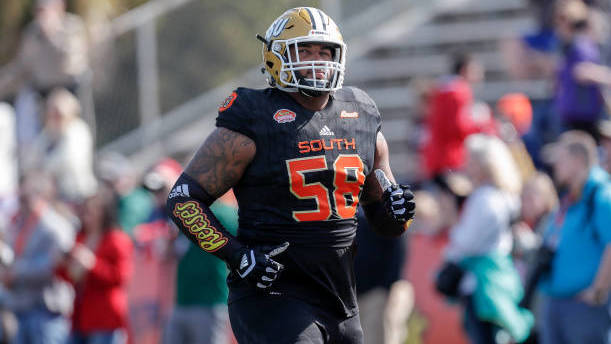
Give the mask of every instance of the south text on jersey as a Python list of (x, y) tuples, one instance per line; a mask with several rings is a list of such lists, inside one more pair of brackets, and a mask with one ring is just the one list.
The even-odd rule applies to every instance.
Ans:
[(317, 139), (306, 141), (302, 141), (298, 142), (299, 153), (303, 154), (311, 152), (316, 152), (324, 150), (356, 150), (355, 138), (334, 138), (330, 139)]

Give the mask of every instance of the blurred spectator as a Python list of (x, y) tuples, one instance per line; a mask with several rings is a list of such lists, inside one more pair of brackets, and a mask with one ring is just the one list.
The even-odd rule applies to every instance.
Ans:
[[(6, 296), (6, 287), (0, 282), (0, 343), (13, 343), (13, 341), (17, 331), (17, 321), (15, 316), (3, 301)], [(6, 214), (1, 216), (7, 216), (6, 222), (0, 223), (0, 272), (11, 266), (14, 260), (14, 252), (7, 241), (7, 232), (9, 223), (9, 219), (13, 216), (8, 216)]]
[(405, 174), (411, 178), (414, 182), (421, 182), (426, 181), (427, 177), (421, 166), (423, 165), (423, 156), (420, 152), (427, 138), (427, 133), (426, 129), (431, 95), (434, 84), (434, 81), (426, 78), (416, 78), (409, 83), (407, 88), (410, 92), (411, 100), (411, 104), (407, 118), (409, 121), (408, 129), (405, 135), (409, 156), (408, 158), (415, 162), (406, 166)]
[[(530, 156), (531, 164), (537, 169), (544, 169), (547, 167), (541, 157), (541, 149), (547, 144), (556, 140), (560, 130), (560, 124), (558, 119), (553, 112), (553, 100), (549, 99), (539, 100), (532, 102), (525, 95), (518, 93), (514, 93), (503, 96), (497, 103), (497, 111), (500, 113), (506, 113), (510, 111), (519, 112), (523, 112), (523, 115), (512, 114), (507, 117), (514, 125), (517, 136), (520, 138), (526, 150)], [(515, 102), (516, 104), (506, 108), (507, 104), (501, 104), (506, 96), (509, 96), (510, 104)], [(524, 166), (518, 161), (517, 161), (522, 171)], [(523, 173), (523, 176), (529, 177), (529, 175)], [(501, 132), (505, 131), (501, 128)], [(500, 136), (504, 136), (503, 132)]]
[[(611, 87), (611, 70), (608, 66), (596, 63), (590, 62), (583, 62), (575, 67), (575, 76), (578, 82), (582, 82), (586, 84), (594, 84), (598, 85), (602, 87)], [(606, 110), (609, 111), (609, 100), (603, 96), (605, 102)]]
[[(228, 344), (229, 322), (227, 304), (228, 291), (226, 281), (228, 271), (225, 263), (219, 259), (204, 252), (198, 247), (192, 243), (183, 235), (177, 233), (178, 237), (174, 243), (175, 253), (180, 256), (177, 269), (176, 278), (175, 305), (167, 324), (163, 342), (169, 344), (177, 343), (192, 344)], [(235, 235), (238, 227), (238, 220), (236, 202), (233, 194), (229, 192), (212, 205), (211, 209), (223, 226)]]
[(155, 165), (149, 172), (144, 175), (143, 182), (144, 187), (154, 194), (155, 206), (147, 222), (153, 222), (159, 220), (167, 220), (166, 209), (165, 203), (171, 188), (182, 172), (182, 167), (176, 160), (167, 157)]
[[(89, 69), (88, 57), (87, 36), (85, 25), (78, 16), (66, 13), (64, 0), (35, 0), (33, 20), (23, 32), (19, 49), (14, 60), (0, 69), (0, 99), (5, 99), (10, 95), (21, 89), (15, 103), (19, 129), (19, 143), (26, 143), (33, 138), (32, 128), (39, 128), (37, 97), (45, 98), (54, 88), (61, 87), (68, 89), (75, 94), (90, 94), (79, 88), (85, 84)], [(90, 96), (84, 96), (80, 99), (87, 104), (86, 109), (92, 108)], [(93, 115), (86, 112), (87, 116)]]
[(517, 79), (534, 79), (541, 78), (548, 79), (553, 75), (555, 66), (555, 54), (558, 48), (559, 43), (554, 31), (554, 8), (557, 0), (529, 0), (528, 2), (536, 21), (536, 25), (535, 30), (526, 33), (519, 37), (507, 39), (501, 42), (501, 51), (510, 76)]
[(170, 158), (166, 158), (154, 165), (143, 177), (143, 186), (153, 194), (153, 209), (145, 222), (135, 227), (133, 233), (133, 239), (135, 244), (134, 265), (140, 267), (134, 271), (134, 278), (129, 290), (130, 302), (130, 316), (132, 327), (132, 334), (135, 342), (161, 342), (163, 335), (163, 328), (171, 312), (175, 299), (174, 283), (167, 283), (175, 281), (176, 257), (172, 253), (172, 239), (176, 237), (177, 231), (173, 226), (166, 213), (165, 203), (171, 188), (182, 171), (181, 165), (176, 161)]
[(597, 166), (597, 153), (594, 140), (588, 134), (578, 131), (570, 131), (561, 135), (559, 142), (551, 149), (553, 166), (554, 178), (561, 195), (560, 206), (556, 209), (544, 235), (544, 243), (553, 253), (549, 260), (549, 273), (543, 276), (541, 287), (546, 296), (542, 304), (540, 328), (542, 343), (546, 344), (569, 343), (607, 343), (607, 332), (611, 327), (608, 305), (608, 297), (611, 286), (611, 206), (611, 187), (608, 174)]
[[(523, 186), (521, 196), (522, 203), (520, 220), (512, 226), (512, 230), (514, 239), (512, 252), (512, 256), (517, 269), (521, 276), (524, 287), (524, 295), (519, 305), (532, 311), (535, 316), (535, 323), (539, 322), (541, 318), (538, 311), (541, 300), (541, 293), (536, 292), (540, 276), (538, 261), (538, 254), (541, 247), (541, 237), (544, 230), (552, 218), (552, 212), (557, 205), (558, 199), (554, 185), (551, 179), (546, 173), (537, 172), (528, 179)], [(532, 330), (530, 340), (526, 343), (537, 343), (540, 336), (536, 328)]]
[(17, 167), (18, 165), (16, 153), (15, 124), (15, 115), (12, 108), (9, 104), (0, 102), (0, 166), (4, 167), (0, 176), (0, 232), (7, 226), (11, 215), (16, 210), (17, 204)]
[(563, 45), (563, 60), (558, 69), (555, 91), (555, 110), (565, 130), (574, 129), (586, 131), (597, 140), (598, 132), (596, 125), (603, 111), (603, 100), (600, 87), (594, 80), (590, 80), (589, 74), (582, 71), (583, 63), (589, 63), (600, 64), (601, 58), (599, 48), (589, 31), (589, 8), (580, 0), (566, 0), (558, 3), (555, 15), (555, 30)]
[(465, 159), (465, 150), (463, 144), (464, 139), (470, 134), (483, 131), (491, 124), (489, 114), (482, 116), (475, 116), (471, 85), (482, 80), (483, 76), (483, 68), (474, 58), (466, 54), (460, 54), (453, 57), (452, 75), (439, 80), (431, 95), (431, 102), (427, 120), (428, 138), (425, 142), (423, 148), (425, 175), (430, 178), (448, 171), (462, 167)]
[(0, 269), (0, 279), (7, 292), (0, 301), (17, 315), (19, 326), (15, 343), (36, 343), (43, 339), (48, 343), (64, 344), (69, 334), (69, 325), (66, 317), (72, 311), (73, 291), (71, 287), (56, 277), (54, 271), (62, 256), (68, 253), (74, 242), (74, 226), (59, 214), (52, 206), (53, 189), (52, 178), (38, 171), (33, 171), (24, 176), (20, 185), (20, 208), (9, 228), (7, 240), (13, 250), (14, 261), (7, 267)]
[[(465, 308), (464, 327), (472, 343), (496, 343), (497, 334), (499, 327), (505, 330), (516, 342), (523, 342), (529, 335), (533, 322), (533, 318), (529, 311), (518, 307), (523, 292), (519, 276), (509, 256), (511, 250), (512, 240), (510, 226), (519, 211), (519, 199), (518, 194), (521, 188), (521, 179), (509, 150), (501, 140), (495, 137), (478, 134), (467, 138), (468, 159), (465, 170), (475, 189), (466, 201), (458, 221), (450, 230), (450, 241), (445, 253), (447, 262), (438, 277), (437, 286), (440, 291), (460, 298)], [(454, 286), (449, 285), (448, 281), (453, 281)]]
[(413, 106), (410, 107), (410, 119), (415, 122), (416, 125), (424, 125), (427, 119), (431, 99), (432, 91), (435, 85), (435, 81), (427, 78), (416, 78), (411, 81), (408, 87), (412, 95), (413, 102)]
[(509, 93), (501, 97), (496, 104), (497, 121), (497, 125), (499, 136), (505, 143), (508, 147), (517, 165), (523, 180), (529, 178), (535, 171), (534, 163), (529, 153), (526, 148), (522, 138), (530, 129), (532, 121), (532, 108), (530, 100), (524, 94), (518, 93)]
[(357, 295), (365, 343), (396, 344), (403, 343), (407, 337), (407, 320), (413, 307), (413, 291), (409, 282), (402, 280), (403, 269), (406, 262), (406, 237), (396, 238), (386, 238), (374, 233), (362, 211), (357, 211), (358, 227), (355, 240), (357, 247), (355, 261), (355, 274)]
[[(530, 101), (526, 95), (522, 93), (509, 93), (504, 95), (497, 101), (496, 106), (497, 112), (513, 126), (516, 134), (520, 137), (526, 134), (530, 129), (532, 122), (532, 115), (533, 111)], [(504, 134), (500, 136), (503, 138)]]
[(611, 120), (604, 120), (598, 123), (598, 128), (600, 135), (601, 157), (602, 158), (601, 165), (606, 171), (607, 173), (611, 173)]
[(109, 152), (104, 154), (97, 159), (97, 172), (101, 180), (111, 187), (118, 196), (118, 222), (121, 229), (131, 236), (135, 227), (140, 224), (146, 222), (150, 217), (154, 206), (153, 195), (141, 185), (130, 160), (116, 152)]
[(557, 206), (558, 200), (557, 194), (553, 182), (547, 174), (541, 172), (537, 172), (524, 183), (521, 194), (521, 211), (520, 222), (517, 224), (526, 228), (533, 232), (541, 234), (543, 230), (542, 226), (546, 225), (546, 219), (552, 211)]
[(36, 0), (34, 8), (34, 19), (24, 31), (17, 56), (11, 63), (0, 70), (0, 98), (4, 98), (18, 87), (24, 84), (29, 84), (43, 94), (49, 93), (55, 87), (65, 87), (75, 91), (80, 77), (88, 71), (87, 38), (85, 26), (81, 19), (75, 15), (65, 12), (65, 4), (63, 0)]
[(521, 303), (528, 308), (532, 309), (531, 304), (535, 291), (537, 281), (533, 279), (539, 277), (534, 275), (533, 268), (536, 264), (536, 253), (541, 244), (541, 237), (552, 216), (552, 211), (557, 207), (558, 199), (554, 184), (551, 179), (547, 174), (541, 172), (537, 172), (523, 184), (521, 196), (521, 210), (520, 219), (512, 226), (512, 230), (514, 239), (512, 254), (516, 266), (520, 274), (525, 285), (525, 295)]
[[(529, 0), (529, 5), (533, 10), (537, 23), (537, 33), (539, 36), (535, 35), (531, 36), (525, 36), (525, 40), (534, 48), (538, 48), (540, 50), (547, 51), (555, 48), (549, 44), (554, 43), (547, 40), (549, 39), (553, 39), (553, 30), (554, 20), (553, 16), (554, 12), (554, 8), (557, 0)], [(535, 39), (539, 37), (539, 40)]]
[(131, 239), (118, 227), (116, 215), (117, 211), (116, 198), (110, 188), (100, 187), (94, 195), (85, 200), (79, 215), (82, 222), (82, 228), (77, 237), (75, 245), (66, 257), (57, 273), (75, 285), (76, 292), (72, 325), (71, 344), (123, 344), (127, 342), (127, 315), (128, 311), (127, 292), (127, 283), (132, 271), (131, 261), (132, 247)]
[(445, 236), (449, 228), (453, 226), (457, 221), (462, 207), (466, 198), (472, 191), (472, 185), (468, 178), (462, 173), (458, 172), (442, 174), (435, 177), (427, 190), (421, 190), (419, 193), (422, 198), (423, 205), (420, 209), (418, 219), (414, 224), (418, 224), (418, 231), (431, 236), (438, 235)]
[(89, 196), (95, 191), (96, 181), (93, 171), (93, 155), (94, 143), (88, 126), (79, 116), (81, 108), (77, 99), (70, 93), (63, 89), (55, 89), (50, 94), (46, 105), (44, 129), (34, 142), (23, 167), (25, 169), (42, 169), (52, 174), (58, 185), (59, 198), (73, 202), (77, 202)]
[(611, 24), (609, 21), (611, 18), (611, 2), (608, 0), (583, 0), (589, 7), (589, 13), (590, 31), (593, 38), (600, 48), (601, 52), (601, 60), (603, 65), (609, 65), (611, 56)]

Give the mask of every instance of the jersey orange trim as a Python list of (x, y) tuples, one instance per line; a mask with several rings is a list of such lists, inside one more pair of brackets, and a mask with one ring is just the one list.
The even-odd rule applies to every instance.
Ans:
[(234, 91), (232, 94), (225, 99), (219, 108), (219, 112), (222, 112), (230, 108), (237, 97), (237, 93)]

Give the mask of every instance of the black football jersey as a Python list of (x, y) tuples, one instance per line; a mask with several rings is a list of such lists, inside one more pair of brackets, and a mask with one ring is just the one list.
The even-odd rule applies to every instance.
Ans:
[[(274, 88), (259, 90), (239, 88), (220, 107), (216, 125), (248, 136), (257, 144), (255, 157), (234, 189), (239, 207), (239, 222), (238, 239), (247, 243), (272, 243), (291, 242), (290, 250), (277, 259), (287, 267), (271, 291), (305, 297), (310, 301), (324, 303), (334, 302), (343, 313), (350, 315), (356, 311), (351, 245), (356, 231), (356, 211), (365, 177), (372, 171), (377, 133), (382, 125), (376, 105), (364, 91), (346, 86), (333, 94), (326, 108), (320, 111), (313, 111), (303, 108), (288, 94)], [(245, 285), (240, 293), (239, 287), (230, 283), (231, 291), (230, 300), (240, 294), (248, 294)]]

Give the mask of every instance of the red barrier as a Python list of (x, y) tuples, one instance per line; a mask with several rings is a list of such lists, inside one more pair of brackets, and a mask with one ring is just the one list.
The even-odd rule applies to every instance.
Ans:
[(171, 230), (166, 221), (162, 220), (140, 225), (134, 229), (134, 251), (133, 260), (134, 272), (128, 288), (130, 329), (130, 342), (140, 344), (154, 344), (161, 343), (163, 330), (173, 306), (174, 295), (176, 260), (168, 258), (166, 251), (167, 243), (171, 235)]
[(467, 344), (468, 342), (462, 329), (461, 308), (448, 304), (446, 300), (436, 292), (434, 285), (434, 276), (442, 261), (443, 249), (448, 241), (447, 236), (439, 235), (434, 237), (421, 234), (413, 234), (410, 239), (409, 256), (407, 267), (407, 275), (414, 288), (416, 312), (425, 318), (425, 328), (421, 335), (420, 342), (424, 344)]

